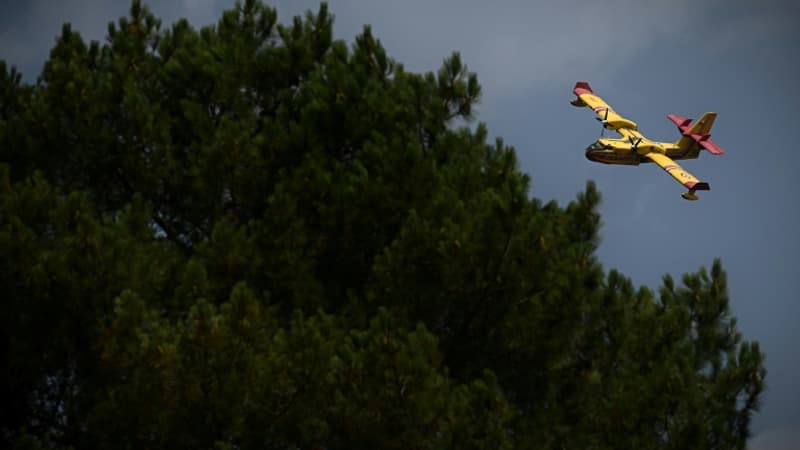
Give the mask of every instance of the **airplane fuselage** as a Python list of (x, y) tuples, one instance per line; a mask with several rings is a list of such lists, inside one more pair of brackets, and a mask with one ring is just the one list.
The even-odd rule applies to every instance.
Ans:
[(638, 133), (632, 134), (624, 139), (600, 139), (586, 148), (586, 156), (589, 160), (606, 164), (629, 165), (637, 165), (652, 162), (651, 160), (643, 155), (652, 152), (660, 153), (674, 160), (689, 159), (697, 158), (699, 152), (680, 147), (674, 143), (651, 141)]

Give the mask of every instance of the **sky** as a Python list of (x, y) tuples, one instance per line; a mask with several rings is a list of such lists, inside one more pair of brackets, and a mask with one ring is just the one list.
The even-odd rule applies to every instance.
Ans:
[[(800, 2), (781, 0), (601, 0), (496, 0), (329, 0), (337, 38), (349, 41), (368, 23), (391, 56), (411, 71), (435, 71), (452, 51), (459, 51), (470, 70), (475, 71), (484, 89), (477, 120), (487, 123), (491, 136), (500, 136), (516, 149), (522, 169), (532, 177), (532, 196), (565, 204), (592, 179), (602, 192), (603, 237), (598, 256), (607, 269), (617, 268), (637, 283), (656, 288), (667, 273), (677, 277), (721, 258), (728, 275), (732, 311), (746, 340), (758, 340), (766, 356), (768, 389), (761, 412), (753, 419), (753, 450), (793, 449), (800, 440), (800, 390), (795, 387), (795, 376), (800, 370), (796, 321), (800, 316), (800, 201), (800, 184), (794, 172), (800, 167), (800, 152), (791, 146), (797, 136), (800, 101)], [(711, 135), (728, 152), (721, 157), (706, 153), (681, 165), (713, 188), (694, 203), (679, 198), (683, 188), (652, 164), (635, 167), (601, 165), (587, 160), (583, 150), (600, 135), (600, 127), (589, 110), (571, 107), (572, 88), (577, 80), (586, 81), (622, 115), (637, 122), (641, 132), (652, 139), (673, 141), (679, 134), (665, 114), (672, 113), (696, 119), (708, 110), (719, 113)], [(128, 0), (0, 0), (0, 58), (20, 69), (28, 80), (35, 80), (64, 22), (70, 22), (86, 39), (103, 40), (109, 23), (128, 12)], [(167, 25), (184, 16), (196, 26), (214, 23), (233, 0), (151, 0), (145, 2)], [(318, 0), (281, 0), (272, 2), (284, 23), (309, 9), (317, 10)]]

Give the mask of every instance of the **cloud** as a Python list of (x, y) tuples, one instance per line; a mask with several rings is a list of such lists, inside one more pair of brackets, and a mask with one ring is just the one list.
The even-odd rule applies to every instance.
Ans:
[(748, 446), (748, 450), (796, 450), (800, 441), (800, 420), (781, 427), (772, 428), (760, 433), (749, 441)]
[(24, 7), (6, 6), (4, 13), (8, 14), (9, 19), (6, 26), (0, 31), (0, 58), (27, 71), (40, 68), (49, 51), (54, 45), (64, 23), (69, 22), (74, 30), (79, 31), (85, 40), (102, 40), (107, 29), (107, 25), (110, 20), (126, 13), (127, 7), (125, 2), (110, 2), (102, 0), (64, 0), (57, 2), (38, 0), (32, 0)]
[[(436, 70), (451, 52), (460, 51), (471, 70), (476, 71), (483, 81), (486, 97), (519, 95), (533, 89), (547, 89), (563, 84), (563, 78), (588, 78), (601, 81), (613, 74), (658, 40), (675, 38), (692, 25), (692, 18), (703, 15), (704, 2), (690, 6), (689, 0), (666, 2), (651, 0), (609, 0), (600, 2), (504, 0), (492, 3), (481, 0), (444, 1), (410, 0), (399, 2), (391, 0), (330, 0), (330, 9), (336, 16), (336, 36), (349, 40), (369, 22), (392, 56), (414, 71)], [(14, 24), (0, 29), (0, 57), (27, 69), (44, 59), (63, 22), (68, 21), (87, 39), (103, 40), (108, 22), (126, 14), (130, 3), (126, 0), (65, 0), (59, 1), (31, 0), (26, 7), (7, 8)], [(202, 0), (160, 1), (144, 1), (168, 25), (179, 17), (185, 17), (198, 27), (215, 21), (222, 9), (232, 7), (233, 0)], [(284, 22), (294, 15), (319, 8), (319, 0), (273, 1)]]
[(637, 193), (634, 211), (632, 219), (640, 220), (645, 213), (652, 200), (652, 194), (657, 184), (656, 182), (650, 182), (637, 189)]
[(570, 79), (601, 78), (608, 76), (653, 42), (679, 30), (688, 12), (687, 3), (682, 1), (656, 4), (626, 0), (617, 0), (610, 2), (566, 2), (565, 6), (534, 5), (529, 7), (521, 14), (509, 11), (496, 17), (494, 26), (482, 43), (477, 43), (478, 52), (474, 57), (483, 71), (491, 71), (492, 77), (501, 81), (500, 92), (507, 93), (524, 87), (537, 86), (548, 87), (560, 82), (566, 74)]
[[(487, 2), (482, 0), (446, 1), (409, 0), (404, 2), (377, 0), (365, 4), (354, 0), (330, 0), (331, 11), (336, 14), (337, 35), (358, 33), (363, 23), (370, 23), (391, 54), (414, 70), (433, 70), (439, 67), (441, 60), (455, 50), (460, 50), (471, 69), (477, 71), (489, 93), (507, 96), (534, 88), (548, 88), (563, 83), (563, 77), (600, 79), (614, 73), (656, 41), (680, 36), (685, 29), (693, 24), (693, 17), (703, 14), (702, 5), (683, 0), (669, 2), (633, 0), (612, 0), (599, 2), (567, 1), (528, 1), (514, 0)], [(289, 10), (296, 14), (308, 9), (316, 9), (316, 2), (284, 2), (276, 4), (279, 12)]]
[[(74, 30), (79, 32), (85, 41), (97, 40), (103, 42), (105, 39), (109, 22), (116, 22), (120, 17), (128, 15), (131, 0), (60, 0), (56, 2), (48, 0), (28, 0), (25, 4), (12, 4), (2, 7), (4, 17), (0, 24), (0, 58), (21, 69), (28, 79), (34, 79), (61, 31), (63, 23), (69, 22)], [(168, 1), (144, 0), (143, 3), (151, 9), (156, 16), (162, 19), (162, 26), (168, 26), (179, 18), (185, 17), (197, 28), (216, 21), (222, 9), (216, 0), (194, 0)], [(226, 7), (232, 6), (234, 1), (225, 1)]]
[(218, 8), (216, 0), (181, 0), (182, 8), (178, 15), (178, 16), (187, 18), (194, 26), (198, 28), (216, 21), (218, 18), (219, 13), (222, 8)]
[(784, 5), (780, 4), (772, 7), (753, 8), (727, 20), (723, 26), (715, 27), (714, 33), (710, 35), (704, 45), (706, 51), (715, 54), (740, 51), (743, 46), (757, 47), (773, 42), (779, 42), (783, 40), (792, 40), (796, 43), (798, 36), (797, 24), (800, 19), (800, 9), (796, 6)]

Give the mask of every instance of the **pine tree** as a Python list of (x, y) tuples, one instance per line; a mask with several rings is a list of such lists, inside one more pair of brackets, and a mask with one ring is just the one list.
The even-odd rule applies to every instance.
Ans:
[(719, 261), (682, 277), (680, 287), (667, 275), (658, 291), (635, 287), (622, 273), (604, 270), (595, 255), (600, 235), (599, 192), (591, 182), (565, 207), (531, 198), (531, 179), (520, 171), (514, 149), (498, 138), (490, 144), (486, 125), (458, 126), (473, 119), (481, 85), (456, 52), (435, 73), (410, 73), (388, 56), (369, 26), (350, 45), (332, 37), (333, 16), (326, 6), (280, 25), (275, 10), (256, 0), (247, 0), (224, 12), (218, 23), (198, 30), (182, 19), (165, 30), (147, 7), (134, 0), (129, 15), (110, 25), (106, 44), (87, 43), (66, 24), (37, 83), (30, 85), (3, 63), (0, 70), (0, 289), (4, 294), (0, 333), (3, 407), (0, 434), (3, 445), (30, 448), (138, 448), (199, 447), (240, 448), (744, 448), (764, 384), (763, 356), (757, 343), (744, 341), (729, 310), (726, 275)]

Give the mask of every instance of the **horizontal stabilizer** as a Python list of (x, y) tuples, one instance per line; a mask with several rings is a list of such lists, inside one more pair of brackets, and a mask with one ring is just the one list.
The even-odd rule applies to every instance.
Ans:
[(689, 136), (693, 139), (705, 149), (711, 153), (717, 155), (725, 154), (724, 150), (715, 143), (710, 139), (710, 135), (702, 135), (692, 134)]
[(672, 114), (668, 114), (667, 116), (669, 120), (671, 120), (679, 129), (682, 133), (687, 132), (692, 121), (692, 119), (687, 118), (680, 116)]

